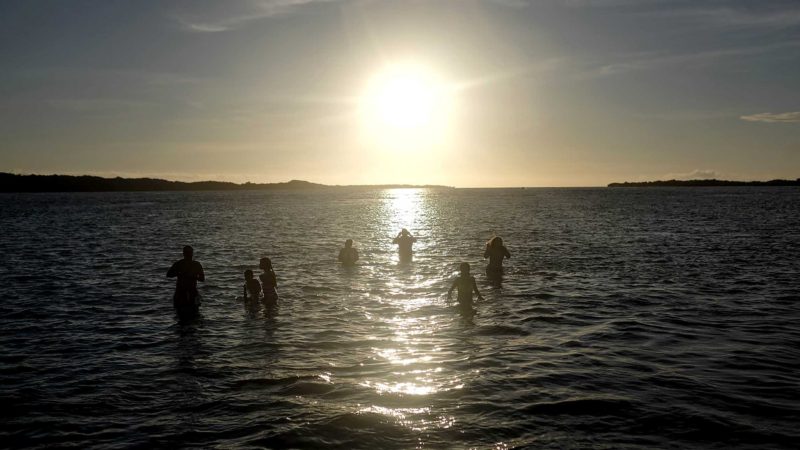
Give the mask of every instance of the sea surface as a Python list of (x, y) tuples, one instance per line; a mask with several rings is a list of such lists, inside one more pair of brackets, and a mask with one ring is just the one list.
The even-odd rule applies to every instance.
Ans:
[[(45, 448), (439, 448), (796, 448), (800, 441), (800, 188), (741, 188), (350, 190), (311, 192), (201, 192), (0, 194), (0, 447)], [(182, 323), (176, 320), (171, 301), (174, 282), (164, 274), (189, 243), (206, 272), (200, 319)], [(273, 259), (281, 302), (276, 311), (246, 311), (240, 300), (244, 269), (256, 269), (261, 256)], [(463, 317), (445, 297), (461, 262), (470, 263), (484, 298), (473, 317)], [(483, 252), (487, 239), (500, 235), (512, 254), (501, 281), (486, 279)], [(418, 237), (412, 264), (401, 265), (391, 240), (403, 226)], [(361, 253), (360, 266), (349, 270), (336, 265), (337, 252), (349, 237)]]

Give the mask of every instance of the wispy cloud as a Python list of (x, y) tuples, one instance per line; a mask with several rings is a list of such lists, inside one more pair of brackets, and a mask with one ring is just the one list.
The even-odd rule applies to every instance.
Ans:
[(129, 111), (133, 109), (137, 109), (149, 107), (155, 104), (150, 102), (127, 99), (101, 98), (60, 98), (49, 100), (47, 103), (54, 108), (63, 109), (77, 113), (93, 113), (106, 112), (114, 110), (122, 110)]
[(563, 6), (574, 8), (610, 9), (640, 17), (664, 18), (705, 27), (740, 28), (754, 28), (775, 29), (800, 26), (800, 5), (785, 2), (764, 0), (746, 3), (739, 8), (735, 5), (710, 2), (677, 2), (673, 0), (559, 0)]
[(800, 7), (794, 6), (784, 6), (779, 8), (759, 8), (737, 9), (728, 7), (720, 8), (698, 8), (692, 7), (680, 9), (676, 8), (645, 12), (639, 15), (645, 15), (672, 18), (686, 22), (692, 22), (698, 25), (728, 28), (749, 28), (776, 29), (800, 26)]
[(329, 2), (335, 0), (252, 0), (240, 3), (224, 2), (224, 8), (220, 10), (203, 11), (199, 12), (194, 7), (192, 11), (175, 13), (174, 18), (184, 30), (191, 32), (208, 33), (216, 33), (234, 30), (244, 27), (253, 22), (291, 13), (303, 6), (313, 3)]
[(775, 51), (792, 49), (800, 47), (800, 40), (787, 41), (760, 45), (709, 50), (690, 53), (674, 54), (648, 53), (638, 53), (628, 56), (626, 60), (600, 66), (587, 71), (580, 77), (585, 78), (601, 77), (640, 70), (649, 70), (673, 65), (700, 64), (709, 64), (717, 60), (724, 58), (740, 57), (758, 55)]
[(767, 112), (741, 116), (740, 119), (751, 122), (785, 123), (800, 123), (800, 111), (793, 111), (795, 112), (773, 113)]

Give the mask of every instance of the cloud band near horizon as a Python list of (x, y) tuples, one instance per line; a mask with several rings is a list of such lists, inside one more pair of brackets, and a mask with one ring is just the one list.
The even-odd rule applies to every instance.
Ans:
[(784, 123), (800, 123), (800, 111), (793, 111), (795, 112), (773, 113), (769, 112), (740, 116), (740, 119), (751, 122)]

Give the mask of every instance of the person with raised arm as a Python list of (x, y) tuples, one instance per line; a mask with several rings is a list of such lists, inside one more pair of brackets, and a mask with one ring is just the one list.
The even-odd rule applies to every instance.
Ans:
[(486, 269), (488, 274), (501, 274), (503, 270), (503, 259), (511, 257), (510, 253), (507, 248), (503, 245), (503, 241), (501, 237), (495, 236), (488, 242), (487, 242), (484, 254), (484, 258), (489, 258), (489, 262)]
[(393, 240), (393, 244), (398, 245), (398, 250), (401, 263), (402, 262), (410, 262), (412, 259), (413, 250), (412, 252), (412, 246), (417, 240), (407, 229), (403, 228)]

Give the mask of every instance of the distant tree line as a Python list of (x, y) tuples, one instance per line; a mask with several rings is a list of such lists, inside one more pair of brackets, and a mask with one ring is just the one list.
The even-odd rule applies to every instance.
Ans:
[(236, 190), (313, 190), (333, 188), (400, 188), (411, 187), (446, 188), (446, 186), (426, 185), (422, 186), (408, 185), (337, 186), (331, 186), (298, 180), (280, 183), (238, 183), (214, 181), (184, 182), (150, 178), (107, 178), (94, 176), (46, 175), (23, 175), (0, 172), (0, 192), (112, 192), (135, 191), (213, 191)]
[(703, 187), (726, 186), (800, 186), (800, 178), (793, 180), (776, 179), (768, 181), (737, 181), (710, 179), (694, 180), (676, 180), (633, 182), (611, 183), (607, 187)]

